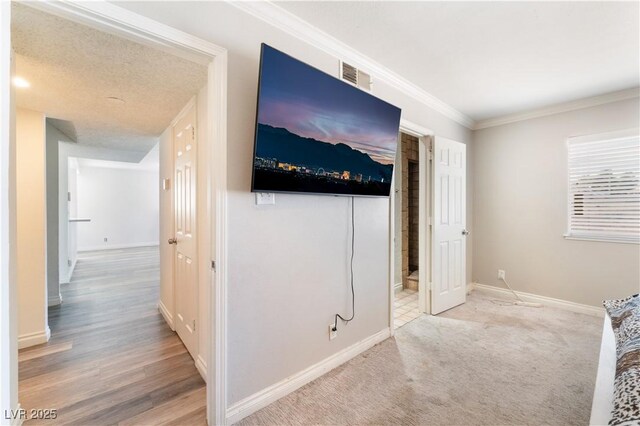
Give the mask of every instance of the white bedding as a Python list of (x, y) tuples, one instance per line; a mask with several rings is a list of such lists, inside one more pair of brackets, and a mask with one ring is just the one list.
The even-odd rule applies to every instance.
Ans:
[(613, 406), (614, 386), (614, 382), (616, 363), (616, 350), (615, 339), (609, 315), (605, 314), (605, 318), (598, 369), (591, 412), (590, 425), (607, 425), (611, 417)]

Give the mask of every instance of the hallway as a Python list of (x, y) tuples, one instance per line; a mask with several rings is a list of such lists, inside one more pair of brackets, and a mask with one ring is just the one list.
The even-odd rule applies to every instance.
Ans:
[(52, 425), (73, 423), (86, 425), (119, 424), (187, 424), (191, 425), (206, 424), (206, 395), (205, 384), (195, 367), (192, 359), (176, 334), (171, 330), (157, 310), (159, 287), (159, 256), (157, 247), (138, 248), (80, 253), (71, 283), (61, 285), (63, 304), (49, 309), (49, 320), (52, 336), (48, 343), (23, 350), (19, 352), (19, 399), (23, 409), (57, 409), (57, 419), (40, 421)]

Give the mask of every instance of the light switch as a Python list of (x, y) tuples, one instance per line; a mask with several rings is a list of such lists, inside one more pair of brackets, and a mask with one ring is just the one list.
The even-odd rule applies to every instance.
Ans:
[(275, 203), (275, 194), (273, 193), (256, 193), (256, 205), (274, 205)]
[(162, 181), (162, 186), (165, 191), (170, 189), (170, 179), (168, 178), (164, 178)]

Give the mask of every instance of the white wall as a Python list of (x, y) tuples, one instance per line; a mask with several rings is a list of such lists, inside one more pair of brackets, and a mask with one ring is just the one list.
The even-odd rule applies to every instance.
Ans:
[(595, 134), (640, 126), (640, 101), (636, 98), (593, 107), (476, 131), (474, 135), (475, 234), (473, 279), (484, 284), (497, 285), (497, 268), (504, 269), (508, 283), (516, 290), (600, 307), (603, 299), (626, 297), (640, 290), (640, 245), (628, 244), (565, 240), (562, 235), (567, 231), (567, 166), (566, 139), (571, 136)]
[(46, 231), (45, 144), (45, 118), (43, 113), (17, 108), (16, 119), (16, 189), (17, 271), (18, 293), (18, 322), (19, 348), (42, 343), (48, 340), (46, 266), (46, 244), (45, 235)]
[[(69, 158), (68, 171), (68, 191), (69, 195), (68, 204), (69, 219), (78, 217), (77, 213), (78, 199), (78, 192), (77, 188), (78, 178), (78, 165), (75, 158)], [(77, 246), (78, 241), (77, 236), (78, 224), (70, 220), (68, 227), (68, 257), (71, 261), (72, 265), (76, 264), (78, 251)]]
[[(58, 160), (59, 186), (58, 193), (59, 247), (59, 275), (60, 283), (67, 283), (71, 280), (71, 276), (75, 265), (75, 258), (69, 256), (69, 220), (70, 216), (69, 211), (69, 197), (75, 198), (75, 190), (70, 191), (69, 178), (69, 153), (77, 144), (71, 143), (60, 142), (58, 147), (59, 151)], [(73, 194), (68, 193), (73, 192)]]
[[(228, 111), (228, 324), (228, 403), (232, 404), (296, 373), (389, 326), (389, 199), (356, 198), (356, 254), (355, 259), (356, 319), (346, 327), (340, 327), (338, 339), (328, 341), (328, 326), (336, 313), (349, 314), (350, 296), (348, 278), (348, 198), (306, 195), (276, 195), (276, 206), (256, 206), (250, 187), (260, 43), (265, 42), (324, 71), (337, 75), (339, 60), (225, 3), (215, 2), (189, 3), (177, 8), (175, 3), (150, 2), (119, 3), (119, 5), (227, 48), (229, 52)], [(381, 82), (375, 81), (374, 94), (402, 108), (404, 118), (435, 131), (437, 135), (464, 142), (470, 141), (470, 131)]]
[(97, 161), (91, 166), (84, 166), (80, 160), (77, 177), (77, 218), (89, 218), (91, 222), (77, 222), (77, 251), (157, 245), (159, 224), (158, 171), (133, 168), (114, 168), (110, 162), (101, 167)]
[(67, 193), (72, 192), (72, 200), (75, 200), (75, 187), (69, 184), (69, 158), (78, 158), (137, 163), (146, 156), (136, 151), (116, 150), (66, 142), (58, 142), (58, 197), (59, 255), (59, 269), (60, 283), (68, 283), (71, 278), (75, 264), (76, 254), (74, 247), (77, 241), (74, 237), (69, 242), (69, 235), (70, 229)]
[(77, 168), (73, 162), (70, 162), (70, 158), (67, 147), (72, 149), (77, 144), (59, 142), (58, 173), (59, 190), (58, 194), (59, 246), (59, 275), (60, 283), (69, 283), (77, 260), (77, 224), (68, 221), (74, 216), (77, 197)]

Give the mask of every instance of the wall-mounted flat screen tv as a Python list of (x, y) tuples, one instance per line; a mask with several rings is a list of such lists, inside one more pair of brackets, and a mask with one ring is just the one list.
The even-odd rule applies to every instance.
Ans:
[(252, 192), (282, 192), (369, 196), (389, 196), (399, 131), (400, 109), (353, 86), (316, 69), (263, 43), (261, 55), (252, 183)]

